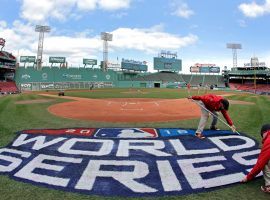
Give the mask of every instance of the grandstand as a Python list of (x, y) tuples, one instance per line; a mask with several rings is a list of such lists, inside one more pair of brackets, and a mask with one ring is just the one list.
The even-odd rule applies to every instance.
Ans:
[(179, 87), (186, 86), (187, 83), (190, 83), (192, 87), (197, 87), (198, 85), (203, 86), (212, 86), (220, 88), (224, 88), (225, 86), (224, 80), (223, 76), (219, 75), (213, 75), (199, 74), (201, 75), (193, 74), (180, 74), (172, 72), (162, 71), (163, 72), (159, 72), (142, 76), (137, 77), (133, 78), (133, 81), (152, 81), (161, 82), (166, 83), (164, 82), (171, 83), (178, 83), (174, 85), (176, 85)]
[(5, 94), (18, 93), (19, 91), (15, 83), (14, 77), (15, 77), (16, 62), (16, 58), (11, 53), (4, 51), (1, 50), (0, 53), (0, 94)]
[(269, 83), (270, 77), (270, 69), (266, 67), (265, 63), (263, 62), (259, 62), (258, 58), (256, 57), (252, 57), (250, 63), (248, 63), (244, 64), (244, 67), (237, 67), (233, 68), (229, 71), (226, 72), (226, 76), (228, 80), (227, 80), (231, 89), (233, 89), (257, 93), (270, 93), (270, 87)]
[[(154, 58), (158, 64), (158, 72), (152, 73), (147, 72), (147, 68), (146, 62), (137, 61), (125, 59), (122, 59), (120, 71), (111, 69), (104, 71), (100, 68), (69, 68), (66, 64), (64, 68), (61, 62), (59, 66), (52, 65), (50, 66), (44, 66), (40, 69), (35, 68), (35, 65), (26, 68), (25, 62), (34, 62), (33, 56), (25, 56), (19, 60), (23, 61), (24, 65), (17, 68), (16, 75), (16, 82), (21, 91), (55, 90), (64, 89), (89, 89), (92, 85), (96, 88), (110, 87), (143, 88), (173, 88), (186, 87), (187, 83), (190, 83), (192, 87), (203, 86), (225, 88), (224, 79), (221, 75), (213, 75), (208, 73), (192, 74), (180, 74), (179, 71), (183, 68), (179, 59), (176, 63), (176, 58), (169, 57), (167, 61), (163, 53), (162, 59)], [(62, 62), (66, 62), (66, 58), (61, 58)], [(61, 57), (52, 57), (58, 60)], [(171, 69), (168, 67), (171, 61)]]

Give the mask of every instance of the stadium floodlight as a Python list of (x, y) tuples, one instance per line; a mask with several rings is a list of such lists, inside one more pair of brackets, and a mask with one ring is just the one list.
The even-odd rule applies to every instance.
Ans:
[(48, 26), (36, 25), (35, 30), (37, 32), (50, 32), (51, 30), (52, 29)]
[(42, 59), (43, 49), (44, 35), (45, 31), (47, 33), (51, 31), (51, 28), (48, 26), (36, 25), (35, 30), (37, 32), (39, 32), (39, 39), (38, 46), (37, 59), (36, 61), (38, 70), (39, 69), (41, 69), (42, 65)]
[(101, 32), (101, 40), (103, 40), (103, 67), (102, 65), (103, 71), (107, 71), (108, 65), (108, 41), (112, 41), (112, 39), (113, 35), (109, 33), (105, 32)]
[(105, 32), (101, 32), (101, 39), (107, 41), (112, 41), (112, 39), (113, 35), (109, 33)]
[(233, 67), (237, 67), (237, 49), (242, 49), (242, 45), (237, 43), (227, 43), (227, 47), (228, 49), (232, 49), (233, 57)]

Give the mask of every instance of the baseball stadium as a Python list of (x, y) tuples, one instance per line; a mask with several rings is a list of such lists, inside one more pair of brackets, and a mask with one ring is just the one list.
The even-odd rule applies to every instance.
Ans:
[[(270, 85), (269, 87), (270, 71), (266, 64), (255, 57), (241, 67), (234, 66), (230, 70), (213, 64), (197, 63), (190, 67), (190, 74), (182, 73), (182, 61), (175, 52), (161, 51), (153, 58), (154, 72), (149, 72), (147, 62), (122, 58), (121, 63), (113, 67), (108, 61), (108, 49), (104, 50), (103, 60), (99, 62), (94, 59), (82, 58), (83, 67), (70, 67), (66, 57), (52, 55), (49, 59), (50, 66), (43, 65), (42, 56), (42, 48), (39, 48), (37, 56), (27, 55), (16, 57), (2, 48), (0, 55), (0, 118), (1, 122), (0, 159), (0, 186), (1, 199), (143, 199), (185, 199), (189, 200), (210, 199), (269, 199), (269, 194), (261, 192), (260, 187), (264, 182), (261, 172), (252, 182), (241, 183), (242, 179), (247, 175), (255, 164), (260, 151), (262, 138), (260, 133), (262, 125), (270, 122)], [(222, 115), (218, 116), (218, 130), (211, 130), (209, 119), (203, 132), (205, 139), (197, 138), (195, 134), (201, 115), (201, 106), (190, 96), (198, 96), (214, 94), (228, 100), (230, 106), (228, 112), (237, 130), (232, 130)], [(109, 35), (103, 33), (104, 43), (109, 41)], [(3, 48), (5, 40), (1, 39)]]

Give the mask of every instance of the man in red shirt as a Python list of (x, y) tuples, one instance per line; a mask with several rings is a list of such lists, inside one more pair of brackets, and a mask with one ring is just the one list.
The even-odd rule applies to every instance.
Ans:
[(215, 95), (211, 94), (205, 94), (207, 95), (199, 96), (193, 96), (188, 98), (191, 99), (195, 100), (200, 107), (201, 109), (201, 118), (198, 127), (196, 131), (196, 136), (199, 138), (203, 139), (205, 138), (202, 133), (206, 125), (207, 121), (209, 117), (209, 111), (211, 112), (210, 114), (212, 114), (213, 118), (210, 129), (213, 130), (218, 130), (217, 126), (216, 128), (218, 117), (218, 112), (221, 112), (233, 131), (235, 132), (236, 129), (227, 111), (228, 111), (229, 107), (229, 101), (220, 96)]
[(264, 124), (261, 129), (262, 143), (262, 148), (255, 165), (248, 175), (240, 182), (244, 182), (243, 183), (251, 180), (263, 170), (263, 174), (265, 182), (265, 185), (260, 187), (263, 192), (270, 193), (270, 124)]

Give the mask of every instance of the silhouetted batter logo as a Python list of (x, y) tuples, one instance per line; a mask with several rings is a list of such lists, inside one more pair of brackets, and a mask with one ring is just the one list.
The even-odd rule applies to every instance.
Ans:
[(95, 137), (106, 138), (155, 138), (157, 137), (157, 133), (155, 129), (151, 128), (113, 128), (100, 128), (95, 135)]

